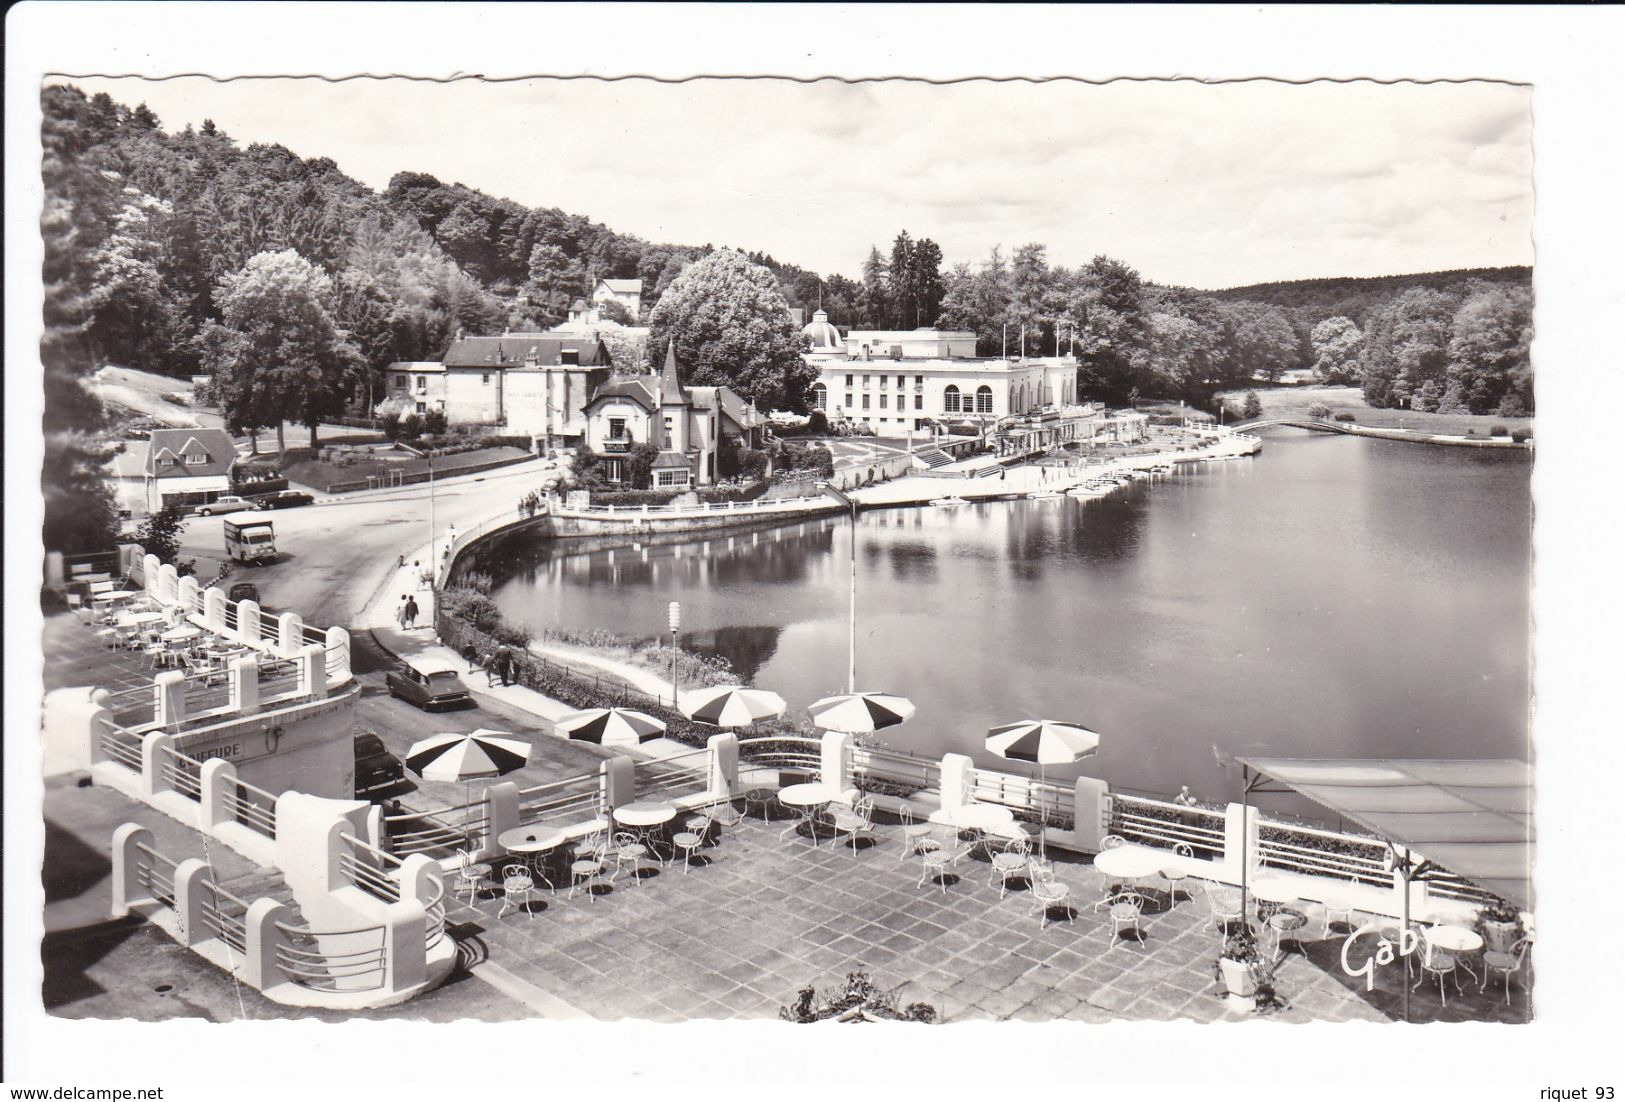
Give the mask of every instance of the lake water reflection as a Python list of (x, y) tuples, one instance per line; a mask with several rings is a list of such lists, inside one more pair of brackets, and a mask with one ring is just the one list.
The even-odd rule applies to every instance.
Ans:
[[(1032, 716), (1084, 721), (1104, 735), (1097, 757), (1049, 776), (1099, 775), (1124, 788), (1169, 791), (1184, 783), (1211, 799), (1233, 798), (1238, 782), (1216, 767), (1211, 748), (1303, 756), (1526, 757), (1529, 699), (1530, 460), (1524, 454), (1420, 446), (1280, 430), (1256, 459), (1215, 465), (1090, 502), (1069, 499), (863, 513), (859, 536), (859, 687), (902, 693), (919, 705), (913, 721), (883, 734), (890, 745), (933, 754), (960, 749), (989, 764), (980, 739), (991, 725)], [(482, 558), (504, 580), (494, 595), (509, 617), (535, 626), (599, 627), (631, 639), (661, 634), (669, 600), (683, 603), (684, 644), (724, 655), (752, 682), (781, 692), (795, 709), (845, 686), (849, 522), (832, 519), (677, 543), (586, 550), (567, 542), (511, 540)]]

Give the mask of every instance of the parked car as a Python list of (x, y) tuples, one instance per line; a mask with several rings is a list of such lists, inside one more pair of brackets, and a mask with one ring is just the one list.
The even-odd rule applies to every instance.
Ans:
[(261, 496), (256, 499), (261, 509), (276, 509), (289, 508), (310, 505), (315, 501), (312, 494), (300, 491), (284, 490)]
[(235, 603), (244, 600), (250, 600), (258, 603), (259, 596), (256, 584), (245, 582), (232, 584), (228, 594), (229, 601)]
[(198, 515), (206, 517), (229, 512), (255, 509), (258, 507), (254, 501), (235, 495), (224, 495), (211, 502), (198, 506), (196, 511)]
[(473, 701), (455, 669), (443, 666), (428, 667), (421, 669), (402, 663), (386, 675), (386, 681), (390, 694), (426, 711), (438, 709), (449, 709), (473, 706)]
[(391, 792), (405, 779), (405, 768), (402, 762), (390, 752), (376, 733), (362, 730), (354, 736), (355, 780), (355, 793), (358, 798)]

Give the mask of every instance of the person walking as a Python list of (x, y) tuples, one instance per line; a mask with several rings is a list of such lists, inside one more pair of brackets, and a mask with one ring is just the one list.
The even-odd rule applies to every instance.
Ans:
[(507, 645), (503, 645), (498, 649), (495, 659), (496, 669), (502, 685), (507, 686), (511, 684), (514, 660), (510, 649)]
[(414, 596), (408, 596), (404, 611), (406, 622), (405, 626), (409, 629), (416, 629), (416, 620), (420, 611)]
[(396, 616), (397, 621), (402, 630), (407, 629), (407, 616), (409, 605), (409, 599), (406, 595), (402, 595), (397, 611)]

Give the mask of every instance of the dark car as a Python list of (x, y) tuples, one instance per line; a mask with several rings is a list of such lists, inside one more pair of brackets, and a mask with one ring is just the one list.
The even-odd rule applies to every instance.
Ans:
[(256, 499), (260, 509), (282, 509), (310, 505), (315, 501), (312, 494), (299, 491), (285, 490), (262, 496)]
[(424, 710), (449, 709), (473, 706), (473, 701), (456, 671), (450, 668), (438, 667), (422, 670), (403, 664), (388, 672), (386, 682), (390, 694)]
[(392, 792), (405, 778), (404, 764), (389, 751), (377, 734), (370, 731), (356, 733), (354, 740), (355, 772), (355, 791), (357, 798)]
[(244, 582), (232, 584), (229, 591), (228, 598), (230, 602), (234, 603), (245, 600), (249, 600), (258, 603), (259, 595), (257, 587), (254, 583)]

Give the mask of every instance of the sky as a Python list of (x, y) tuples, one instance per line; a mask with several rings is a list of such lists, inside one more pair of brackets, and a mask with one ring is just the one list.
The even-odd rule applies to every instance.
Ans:
[(130, 104), (144, 100), (170, 130), (208, 118), (241, 142), (277, 142), (304, 156), (330, 156), (346, 173), (377, 189), (399, 170), (422, 171), (528, 205), (558, 207), (652, 241), (755, 249), (819, 272), (856, 276), (871, 243), (886, 251), (899, 229), (938, 241), (947, 262), (980, 262), (992, 247), (1043, 242), (1053, 264), (1079, 265), (1102, 253), (1122, 259), (1153, 281), (1208, 289), (1319, 276), (1366, 276), (1533, 263), (1532, 128), (1528, 87), (1491, 83), (1414, 85), (1153, 82), (928, 84), (705, 80), (681, 84), (598, 80), (457, 81), (262, 79), (225, 82), (194, 79), (78, 79), (70, 82)]

